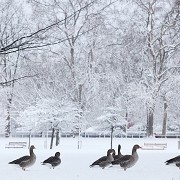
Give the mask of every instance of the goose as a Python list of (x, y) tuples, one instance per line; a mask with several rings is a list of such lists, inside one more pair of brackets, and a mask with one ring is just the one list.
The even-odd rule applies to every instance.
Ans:
[(138, 154), (137, 153), (137, 149), (138, 149), (142, 148), (140, 146), (136, 144), (136, 145), (133, 146), (132, 151), (132, 155), (126, 155), (122, 156), (119, 160), (120, 167), (121, 167), (126, 171), (127, 168), (130, 168), (135, 165), (139, 158)]
[(180, 155), (175, 157), (171, 159), (170, 159), (165, 162), (167, 164), (165, 165), (175, 164), (180, 170)]
[(114, 159), (111, 163), (113, 165), (119, 165), (120, 163), (120, 161), (119, 161), (122, 156), (123, 156), (120, 151), (121, 150), (121, 146), (119, 143), (118, 148), (118, 154), (114, 156), (113, 155)]
[(21, 157), (13, 161), (9, 162), (9, 164), (14, 164), (19, 165), (22, 169), (23, 170), (25, 171), (27, 167), (29, 167), (33, 165), (34, 165), (34, 164), (36, 161), (36, 156), (33, 151), (34, 148), (35, 150), (35, 146), (33, 145), (31, 145), (29, 150), (30, 154), (30, 156), (28, 155)]
[(113, 157), (115, 154), (115, 150), (113, 149), (109, 149), (107, 152), (107, 156), (103, 156), (97, 160), (93, 162), (90, 166), (91, 167), (93, 167), (100, 164), (102, 162), (107, 160), (108, 155), (112, 152)]
[(56, 156), (52, 156), (42, 162), (42, 165), (51, 166), (49, 167), (54, 169), (56, 167), (60, 165), (61, 161), (60, 156), (60, 152), (56, 152), (55, 155)]
[(110, 166), (112, 161), (114, 160), (113, 155), (114, 152), (112, 150), (107, 156), (106, 160), (101, 162), (99, 165), (101, 167), (102, 167), (103, 170), (104, 168)]

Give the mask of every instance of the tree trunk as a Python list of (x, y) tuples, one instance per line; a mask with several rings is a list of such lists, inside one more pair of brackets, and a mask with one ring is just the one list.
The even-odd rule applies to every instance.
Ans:
[(153, 136), (154, 133), (153, 132), (154, 116), (154, 113), (153, 115), (154, 111), (152, 107), (151, 106), (148, 110), (148, 114), (147, 125), (147, 136), (149, 137)]
[(60, 141), (59, 130), (57, 130), (56, 133), (56, 146), (58, 146)]
[(10, 98), (8, 99), (7, 112), (6, 122), (5, 131), (5, 137), (9, 137), (11, 132), (11, 114), (10, 116), (11, 105), (12, 99)]
[(10, 135), (10, 127), (11, 129), (10, 116), (9, 112), (7, 109), (8, 113), (7, 111), (8, 114), (6, 120), (5, 133), (5, 137), (9, 137)]
[(52, 149), (53, 145), (54, 134), (55, 132), (55, 128), (52, 128), (52, 133), (51, 138), (50, 149)]
[(163, 121), (162, 134), (163, 135), (165, 136), (166, 135), (167, 125), (167, 109), (168, 107), (167, 102), (165, 96), (164, 98), (164, 114)]

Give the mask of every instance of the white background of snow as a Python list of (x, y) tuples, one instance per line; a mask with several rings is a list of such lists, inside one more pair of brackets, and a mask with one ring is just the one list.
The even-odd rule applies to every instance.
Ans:
[[(67, 180), (111, 180), (109, 179), (118, 180), (122, 179), (125, 180), (180, 180), (180, 171), (177, 167), (173, 166), (168, 166), (164, 164), (166, 160), (175, 156), (179, 155), (180, 150), (178, 150), (178, 139), (118, 139), (113, 139), (113, 148), (117, 149), (118, 144), (123, 145), (121, 150), (122, 154), (130, 154), (133, 145), (138, 144), (142, 146), (144, 142), (168, 142), (167, 150), (138, 150), (139, 160), (135, 166), (130, 169), (124, 171), (118, 166), (104, 169), (98, 168), (100, 167), (89, 168), (89, 166), (93, 161), (106, 154), (106, 150), (110, 147), (110, 138), (82, 138), (82, 147), (79, 151), (77, 148), (78, 140), (77, 138), (62, 138), (59, 146), (55, 147), (51, 150), (47, 149), (44, 149), (44, 143), (45, 139), (41, 138), (31, 138), (31, 144), (34, 144), (36, 147), (35, 153), (37, 157), (36, 164), (28, 169), (27, 171), (23, 171), (13, 165), (8, 164), (8, 162), (20, 157), (29, 153), (27, 148), (20, 149), (14, 148), (9, 149), (5, 148), (5, 144), (6, 144), (10, 141), (29, 141), (25, 138), (21, 139), (8, 139), (0, 138), (0, 165), (1, 169), (0, 178), (2, 180)], [(40, 163), (47, 158), (55, 153), (57, 151), (61, 151), (61, 156), (62, 162), (60, 166), (53, 170), (41, 165)], [(48, 142), (49, 145), (49, 139)]]

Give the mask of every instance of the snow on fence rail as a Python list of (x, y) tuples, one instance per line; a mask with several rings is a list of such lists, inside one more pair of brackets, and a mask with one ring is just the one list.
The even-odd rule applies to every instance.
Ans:
[(12, 141), (14, 142), (10, 142), (4, 146), (6, 147), (4, 148), (25, 148), (27, 146), (27, 142), (18, 142), (20, 141), (16, 142)]
[(163, 150), (167, 148), (167, 143), (144, 143), (144, 146), (141, 148), (144, 150)]
[[(103, 131), (98, 132), (100, 131), (96, 131), (94, 132), (85, 132), (81, 133), (81, 136), (85, 138), (107, 138), (111, 137), (111, 134), (107, 132), (101, 132)], [(128, 132), (130, 133), (115, 133), (114, 132), (113, 137), (118, 138), (142, 138), (146, 137), (146, 133), (138, 132), (140, 133), (133, 132), (135, 133), (131, 132)]]

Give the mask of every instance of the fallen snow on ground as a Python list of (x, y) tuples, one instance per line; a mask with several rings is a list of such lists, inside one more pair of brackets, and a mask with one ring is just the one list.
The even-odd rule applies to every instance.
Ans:
[[(139, 160), (135, 166), (125, 171), (118, 166), (102, 169), (98, 167), (89, 168), (89, 165), (94, 161), (100, 157), (106, 155), (106, 151), (110, 148), (110, 138), (82, 138), (81, 149), (78, 149), (78, 138), (61, 138), (59, 147), (55, 147), (51, 150), (43, 148), (46, 140), (47, 139), (39, 138), (31, 138), (31, 144), (34, 144), (36, 148), (34, 151), (37, 157), (37, 160), (34, 166), (30, 167), (27, 171), (23, 171), (19, 168), (7, 163), (24, 155), (28, 155), (28, 149), (26, 148), (20, 149), (22, 148), (5, 148), (5, 144), (8, 144), (9, 141), (28, 141), (28, 139), (6, 138), (8, 139), (2, 138), (0, 140), (0, 165), (1, 169), (0, 178), (2, 180), (68, 180), (111, 180), (109, 179), (118, 180), (122, 179), (125, 180), (133, 180), (131, 179), (140, 180), (180, 180), (180, 171), (177, 167), (173, 166), (168, 166), (164, 163), (167, 159), (171, 158), (180, 154), (180, 150), (178, 148), (178, 139), (146, 139), (148, 138), (140, 139), (123, 139), (119, 138), (113, 139), (113, 147), (117, 151), (118, 144), (122, 145), (121, 154), (131, 154), (132, 147), (135, 143), (143, 146), (144, 142), (163, 143), (167, 143), (167, 149), (163, 150), (138, 150)], [(61, 165), (54, 169), (50, 169), (47, 167), (41, 165), (41, 162), (54, 154), (57, 150), (61, 152), (61, 158), (62, 162)], [(49, 145), (49, 139), (48, 142)]]

